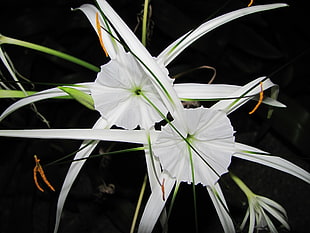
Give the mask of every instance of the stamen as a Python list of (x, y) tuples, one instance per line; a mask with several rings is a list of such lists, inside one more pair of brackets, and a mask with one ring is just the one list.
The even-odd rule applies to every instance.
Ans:
[(259, 94), (259, 100), (255, 107), (254, 107), (252, 111), (249, 112), (249, 114), (253, 114), (258, 108), (261, 104), (263, 100), (263, 82), (260, 82), (260, 86), (261, 90)]
[[(43, 188), (39, 185), (37, 178), (37, 174), (38, 168), (37, 170), (37, 165), (36, 165), (33, 170), (34, 180), (36, 187), (42, 192), (44, 192)], [(36, 156), (35, 159), (36, 161)]]
[(162, 195), (163, 201), (165, 201), (165, 192), (164, 185), (165, 179), (164, 177), (161, 185)]
[(33, 170), (34, 177), (34, 181), (38, 189), (42, 192), (44, 192), (43, 188), (39, 185), (37, 178), (37, 172), (39, 172), (40, 176), (41, 176), (45, 184), (53, 191), (55, 191), (54, 187), (53, 187), (47, 179), (46, 177), (43, 169), (39, 162), (40, 162), (40, 158), (39, 160), (35, 154), (34, 156), (35, 162), (36, 164)]
[(249, 4), (248, 3), (248, 7), (249, 7), (253, 4), (254, 0), (251, 0)]
[(96, 16), (96, 26), (97, 30), (100, 43), (100, 44), (103, 49), (105, 53), (106, 57), (108, 57), (108, 53), (105, 47), (103, 42), (101, 30), (101, 26), (99, 20), (99, 15), (97, 11)]

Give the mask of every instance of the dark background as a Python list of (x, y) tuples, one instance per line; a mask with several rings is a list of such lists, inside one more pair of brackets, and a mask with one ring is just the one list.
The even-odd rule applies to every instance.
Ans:
[[(309, 77), (309, 18), (304, 1), (283, 1), (290, 4), (290, 7), (259, 13), (239, 19), (219, 28), (205, 36), (184, 52), (168, 67), (171, 75), (202, 65), (209, 65), (217, 68), (217, 76), (214, 83), (224, 83), (242, 85), (260, 76), (269, 75), (272, 80), (280, 86), (280, 100), (289, 107), (275, 110), (272, 119), (266, 119), (267, 108), (262, 105), (254, 115), (249, 116), (248, 112), (254, 107), (255, 102), (250, 102), (229, 116), (236, 132), (237, 141), (260, 148), (287, 159), (309, 171), (309, 99), (310, 92)], [(69, 163), (51, 165), (45, 167), (47, 176), (56, 189), (55, 193), (47, 190), (43, 193), (36, 189), (32, 177), (33, 155), (37, 154), (44, 165), (72, 152), (78, 148), (80, 142), (68, 140), (9, 139), (1, 138), (0, 187), (0, 233), (52, 232), (55, 216), (57, 197)], [(99, 158), (87, 161), (71, 191), (67, 200), (59, 232), (129, 232), (131, 220), (145, 171), (143, 154), (135, 153)], [(82, 12), (69, 10), (91, 1), (1, 0), (0, 17), (0, 34), (35, 43), (66, 52), (99, 66), (107, 61), (101, 49), (96, 35)], [(147, 46), (152, 55), (156, 56), (168, 45), (180, 36), (209, 18), (246, 6), (249, 1), (239, 0), (224, 1), (194, 0), (190, 1), (152, 0), (152, 30)], [(310, 220), (309, 201), (309, 187), (305, 182), (281, 172), (252, 163), (234, 159), (230, 169), (244, 180), (255, 193), (268, 197), (280, 203), (287, 210), (292, 232), (301, 233), (309, 232), (308, 225)], [(23, 84), (28, 89), (40, 90), (52, 87), (38, 83), (74, 83), (94, 80), (97, 74), (57, 58), (24, 48), (8, 45), (3, 45), (18, 72), (36, 84)], [(91, 127), (99, 116), (96, 112), (92, 112), (74, 101), (48, 100), (36, 104), (39, 111), (50, 121), (51, 127), (56, 128)], [(170, 232), (193, 232), (194, 228), (191, 185), (182, 185), (170, 221)], [(207, 192), (204, 188), (198, 186), (199, 232), (223, 232)], [(1, 129), (47, 128), (29, 107), (25, 107), (11, 115), (0, 124)], [(222, 180), (222, 186), (237, 227), (242, 220), (246, 209), (244, 196), (225, 175)], [(137, 17), (142, 8), (142, 0), (108, 1), (133, 30), (138, 22)], [(207, 83), (213, 74), (207, 70), (192, 72), (176, 82), (200, 82)], [(103, 183), (115, 185), (115, 193), (110, 195), (100, 193), (98, 187)], [(1, 99), (0, 110), (2, 111), (16, 100)], [(9, 75), (1, 63), (2, 78), (9, 78)], [(99, 150), (106, 150), (110, 144), (102, 143)], [(254, 1), (254, 4), (272, 3), (276, 1)], [(128, 145), (114, 144), (114, 149), (128, 147)], [(280, 227), (278, 232), (287, 232)], [(140, 27), (136, 33), (140, 38)], [(154, 230), (161, 232), (159, 227)]]

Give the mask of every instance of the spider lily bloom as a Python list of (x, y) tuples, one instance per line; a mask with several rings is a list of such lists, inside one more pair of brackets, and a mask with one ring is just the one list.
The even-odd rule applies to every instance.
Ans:
[(145, 96), (156, 106), (160, 112), (166, 115), (168, 111), (164, 105), (157, 91), (151, 81), (145, 76), (147, 75), (132, 54), (128, 53), (119, 54), (118, 58), (102, 66), (95, 82), (90, 88), (92, 97), (95, 104), (95, 108), (100, 112), (102, 117), (109, 120), (114, 118), (113, 124), (126, 129), (133, 129), (139, 126), (143, 128), (148, 129), (155, 125), (154, 123), (162, 120), (162, 116), (158, 112), (145, 98)]
[[(226, 203), (223, 195), (215, 195), (213, 186), (217, 186), (217, 193), (221, 193), (220, 186), (216, 184), (220, 177), (222, 175), (228, 171), (234, 149), (234, 131), (226, 114), (222, 111), (203, 108), (197, 108), (195, 109), (184, 109), (184, 121), (180, 121), (176, 119), (166, 125), (159, 134), (152, 147), (155, 157), (158, 157), (163, 171), (161, 176), (162, 184), (161, 190), (154, 185), (150, 198), (147, 204), (139, 226), (139, 232), (151, 232), (164, 206), (166, 200), (169, 196), (173, 186), (177, 181), (177, 187), (181, 181), (194, 184), (192, 185), (200, 184), (207, 186), (211, 198), (218, 212), (222, 211), (220, 216), (224, 229), (231, 232), (234, 229), (233, 224), (227, 212), (221, 210)], [(222, 203), (217, 202), (221, 198)]]
[(284, 208), (280, 205), (274, 201), (270, 199), (253, 193), (239, 178), (232, 174), (231, 175), (232, 178), (239, 187), (245, 194), (248, 200), (249, 206), (247, 210), (243, 221), (240, 227), (241, 230), (243, 230), (249, 218), (249, 233), (254, 232), (254, 229), (261, 230), (267, 230), (271, 232), (277, 233), (278, 232), (272, 221), (267, 214), (267, 212), (280, 222), (289, 232), (290, 228), (287, 221), (287, 214)]
[(159, 157), (160, 162), (163, 168), (163, 171), (168, 173), (172, 177), (177, 179), (178, 181), (205, 185), (214, 185), (223, 174), (227, 172), (230, 164), (232, 155), (235, 150), (234, 146), (235, 142), (233, 134), (234, 132), (229, 119), (223, 111), (208, 109), (203, 107), (194, 109), (184, 109), (185, 121), (181, 122), (176, 119), (172, 122), (173, 128), (169, 123), (164, 127), (155, 143), (152, 145), (155, 156)]

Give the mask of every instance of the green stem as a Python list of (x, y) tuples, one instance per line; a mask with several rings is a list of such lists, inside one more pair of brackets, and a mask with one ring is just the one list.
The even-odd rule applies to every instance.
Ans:
[(142, 43), (145, 47), (146, 46), (147, 30), (148, 13), (149, 0), (145, 0), (144, 3), (143, 17), (142, 26)]
[(130, 228), (130, 233), (133, 233), (135, 228), (136, 223), (138, 216), (138, 215), (141, 205), (145, 190), (147, 181), (147, 174), (145, 174), (142, 186), (140, 192), (140, 193), (136, 207), (134, 215), (132, 222), (131, 229)]
[(43, 46), (28, 42), (0, 35), (0, 45), (3, 44), (9, 44), (16, 45), (28, 48), (35, 50), (52, 55), (53, 55), (77, 64), (95, 72), (99, 72), (100, 70), (101, 69), (87, 62), (62, 52)]
[(197, 203), (196, 193), (195, 178), (194, 163), (192, 153), (191, 147), (189, 146), (188, 145), (189, 156), (191, 169), (192, 181), (193, 197), (194, 211), (195, 223), (195, 227), (196, 233), (198, 233), (198, 226)]
[(244, 193), (248, 198), (249, 199), (254, 196), (256, 195), (247, 187), (243, 181), (232, 173), (230, 171), (230, 175), (233, 180), (239, 187)]

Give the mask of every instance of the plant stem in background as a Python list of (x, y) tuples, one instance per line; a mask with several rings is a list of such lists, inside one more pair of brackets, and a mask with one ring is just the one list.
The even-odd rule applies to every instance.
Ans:
[(144, 177), (143, 183), (141, 188), (140, 193), (136, 207), (134, 215), (132, 222), (131, 229), (130, 228), (130, 233), (133, 233), (135, 229), (136, 222), (138, 217), (138, 215), (141, 205), (145, 190), (147, 182), (147, 173)]
[(28, 48), (35, 50), (52, 55), (53, 55), (77, 64), (95, 72), (99, 72), (100, 70), (101, 69), (87, 62), (70, 55), (50, 48), (32, 43), (16, 39), (4, 36), (0, 34), (0, 45), (3, 44), (11, 44), (20, 46)]
[(147, 23), (148, 19), (148, 14), (149, 0), (145, 0), (144, 3), (143, 17), (142, 26), (142, 43), (145, 47), (146, 45), (147, 32), (148, 26), (147, 28), (148, 21)]

